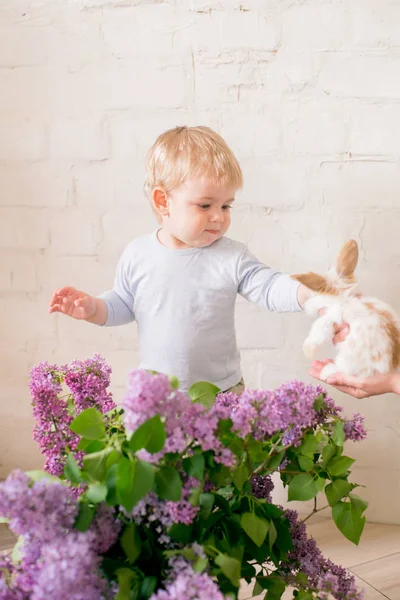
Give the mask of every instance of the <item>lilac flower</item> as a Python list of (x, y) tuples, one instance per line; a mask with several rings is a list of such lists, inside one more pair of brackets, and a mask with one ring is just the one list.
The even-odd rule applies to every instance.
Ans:
[(18, 586), (15, 580), (16, 568), (12, 562), (10, 556), (6, 553), (0, 555), (0, 598), (3, 600), (24, 600), (26, 597), (23, 591)]
[(346, 441), (348, 440), (355, 441), (359, 441), (363, 440), (367, 436), (367, 432), (364, 426), (364, 422), (365, 418), (359, 413), (355, 413), (352, 419), (346, 421), (344, 425), (344, 429), (346, 437)]
[(79, 442), (79, 437), (71, 431), (69, 427), (73, 417), (69, 414), (67, 402), (58, 396), (62, 389), (61, 382), (65, 372), (65, 367), (59, 367), (43, 362), (31, 370), (30, 389), (33, 401), (33, 413), (36, 422), (33, 433), (33, 439), (38, 442), (41, 451), (46, 458), (44, 469), (54, 475), (59, 476), (63, 473), (66, 457), (66, 448), (74, 450)]
[(100, 554), (104, 553), (115, 544), (119, 536), (123, 524), (115, 516), (115, 511), (114, 507), (108, 507), (104, 502), (98, 505), (95, 517), (89, 529), (93, 534), (93, 539), (92, 548), (96, 553)]
[(99, 570), (101, 558), (92, 550), (93, 536), (90, 532), (83, 533), (75, 532), (61, 538), (55, 538), (53, 542), (46, 544), (42, 549), (40, 570), (32, 591), (31, 600), (49, 600), (49, 598), (57, 598), (57, 600), (98, 600), (104, 597), (108, 586), (107, 582), (102, 577)]
[(74, 360), (66, 370), (65, 377), (65, 382), (73, 394), (76, 413), (78, 414), (87, 408), (94, 407), (104, 413), (116, 407), (112, 399), (112, 393), (106, 390), (110, 384), (111, 367), (107, 365), (104, 358), (97, 354), (92, 358), (84, 361)]
[(10, 529), (17, 535), (29, 534), (44, 542), (50, 540), (71, 528), (78, 512), (78, 505), (71, 492), (68, 488), (60, 483), (43, 479), (32, 484), (28, 476), (21, 471), (17, 470), (12, 472), (4, 482), (0, 483), (0, 514), (10, 520)]
[(182, 487), (182, 498), (177, 502), (170, 501), (166, 502), (166, 508), (173, 523), (182, 523), (188, 525), (192, 523), (199, 510), (199, 506), (193, 506), (189, 500), (192, 490), (199, 487), (200, 481), (192, 477), (189, 477)]
[[(288, 575), (288, 583), (294, 582), (291, 576), (296, 569), (296, 565), (299, 570), (306, 574), (309, 586), (318, 589), (320, 585), (323, 591), (329, 591), (336, 600), (362, 600), (363, 593), (357, 590), (355, 582), (354, 576), (341, 566), (336, 565), (328, 559), (324, 558), (314, 539), (307, 536), (306, 525), (300, 522), (296, 511), (292, 510), (285, 510), (284, 515), (289, 521), (291, 526), (290, 531), (294, 546), (294, 550), (288, 554), (288, 563), (282, 567)], [(325, 598), (322, 594), (321, 598)]]
[(183, 598), (186, 600), (224, 600), (224, 597), (217, 585), (207, 573), (196, 573), (188, 563), (187, 568), (180, 568), (178, 572), (174, 573), (176, 576), (167, 581), (165, 590), (160, 590), (151, 596), (149, 600), (182, 600)]
[(250, 434), (260, 440), (267, 438), (278, 432), (282, 432), (282, 440), (285, 445), (296, 444), (305, 428), (311, 427), (324, 422), (330, 416), (335, 416), (342, 410), (335, 406), (333, 400), (326, 395), (322, 408), (316, 412), (314, 408), (315, 400), (324, 392), (320, 386), (314, 387), (299, 381), (293, 380), (282, 385), (274, 391), (246, 390), (240, 397), (230, 394), (221, 394), (216, 397), (215, 410), (225, 410), (229, 407), (234, 430), (243, 438)]
[(231, 451), (224, 447), (217, 435), (217, 429), (220, 416), (214, 411), (208, 411), (202, 404), (194, 404), (188, 396), (180, 391), (173, 390), (168, 377), (163, 374), (153, 375), (143, 370), (135, 370), (129, 376), (126, 395), (123, 402), (125, 426), (126, 430), (130, 433), (134, 431), (145, 421), (157, 414), (165, 418), (165, 427), (167, 435), (166, 443), (162, 452), (151, 456), (147, 453), (141, 452), (140, 457), (151, 462), (157, 463), (166, 452), (182, 452), (194, 438), (204, 450), (213, 450), (215, 454), (215, 460), (227, 466), (232, 466), (235, 462), (235, 458)]
[(151, 492), (135, 505), (131, 513), (131, 515), (137, 524), (156, 528), (157, 533), (163, 536), (164, 543), (168, 545), (172, 542), (165, 532), (175, 523), (191, 524), (195, 518), (199, 510), (199, 506), (193, 506), (189, 500), (193, 488), (197, 488), (200, 484), (198, 480), (191, 477), (187, 477), (183, 484), (181, 498), (178, 502), (160, 500), (156, 495)]
[(272, 501), (272, 492), (274, 488), (274, 484), (270, 476), (262, 476), (256, 475), (251, 480), (251, 491), (253, 496), (258, 499), (264, 499), (271, 504)]
[(144, 370), (135, 370), (130, 373), (128, 377), (127, 388), (125, 397), (123, 401), (125, 429), (130, 433), (134, 431), (144, 422), (157, 414), (164, 415), (168, 412), (168, 400), (172, 392), (172, 388), (169, 380), (167, 376), (163, 374), (153, 375)]

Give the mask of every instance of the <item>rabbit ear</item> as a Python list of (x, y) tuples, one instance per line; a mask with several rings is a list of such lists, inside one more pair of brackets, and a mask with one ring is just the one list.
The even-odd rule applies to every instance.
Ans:
[(357, 265), (359, 253), (358, 250), (358, 243), (354, 240), (349, 240), (344, 246), (340, 252), (337, 260), (336, 267), (336, 271), (340, 279), (351, 279)]
[(308, 272), (310, 273), (292, 275), (291, 277), (302, 284), (309, 289), (319, 294), (332, 295), (338, 296), (338, 292), (330, 283), (327, 279), (322, 276), (312, 272)]

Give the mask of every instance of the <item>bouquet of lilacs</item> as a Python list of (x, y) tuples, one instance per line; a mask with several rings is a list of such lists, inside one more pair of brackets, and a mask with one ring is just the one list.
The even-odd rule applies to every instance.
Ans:
[(19, 538), (13, 551), (0, 557), (0, 598), (4, 600), (147, 600), (232, 600), (238, 597), (241, 581), (254, 582), (253, 596), (264, 594), (265, 600), (278, 600), (289, 587), (297, 600), (329, 599), (358, 600), (362, 597), (349, 573), (323, 556), (297, 513), (272, 503), (272, 473), (278, 472), (291, 500), (315, 500), (313, 513), (318, 512), (316, 497), (323, 494), (337, 526), (346, 538), (357, 544), (364, 526), (366, 503), (352, 491), (358, 486), (347, 481), (353, 460), (342, 453), (345, 440), (359, 441), (366, 436), (359, 414), (347, 421), (323, 389), (292, 380), (273, 391), (247, 390), (239, 397), (232, 393), (222, 393), (210, 383), (196, 383), (187, 394), (180, 391), (176, 379), (138, 369), (129, 375), (126, 394), (120, 407), (115, 405), (109, 392), (110, 369), (98, 354), (91, 359), (62, 367), (41, 363), (32, 370), (30, 386), (36, 423), (33, 434), (46, 458), (45, 471), (14, 471), (0, 486), (0, 515)]

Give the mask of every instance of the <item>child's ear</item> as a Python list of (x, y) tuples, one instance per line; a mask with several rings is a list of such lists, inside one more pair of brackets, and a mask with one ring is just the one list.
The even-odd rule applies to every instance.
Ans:
[(337, 292), (327, 279), (322, 276), (312, 272), (302, 274), (297, 274), (291, 275), (291, 278), (299, 282), (309, 289), (319, 294), (337, 295)]
[(162, 216), (168, 216), (169, 214), (168, 197), (166, 191), (161, 188), (157, 187), (152, 190), (152, 198), (154, 207), (157, 212)]
[(354, 272), (357, 265), (359, 253), (358, 250), (358, 243), (354, 240), (349, 240), (343, 247), (339, 254), (336, 265), (336, 271), (339, 277), (342, 279), (352, 278)]

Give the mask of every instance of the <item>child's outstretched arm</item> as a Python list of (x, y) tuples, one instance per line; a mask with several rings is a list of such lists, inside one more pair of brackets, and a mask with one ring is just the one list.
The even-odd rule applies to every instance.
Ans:
[(94, 324), (103, 325), (107, 319), (107, 306), (103, 299), (93, 297), (88, 294), (73, 287), (68, 286), (59, 289), (54, 293), (50, 301), (49, 308), (49, 313), (59, 312), (66, 315), (79, 320), (85, 320)]

